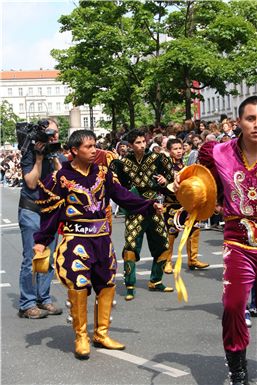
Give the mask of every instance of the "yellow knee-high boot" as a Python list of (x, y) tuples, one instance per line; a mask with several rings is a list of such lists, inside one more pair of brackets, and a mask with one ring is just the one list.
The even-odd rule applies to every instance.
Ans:
[(171, 234), (169, 236), (169, 255), (166, 262), (164, 269), (164, 272), (167, 274), (172, 274), (173, 272), (172, 261), (173, 249), (175, 238), (176, 238), (175, 235)]
[(75, 341), (75, 357), (79, 359), (88, 359), (90, 354), (90, 349), (89, 338), (87, 332), (87, 298), (88, 294), (87, 289), (80, 290), (68, 289), (68, 297), (71, 304), (71, 309), (70, 309), (73, 321), (73, 328), (75, 332), (76, 336)]
[(108, 334), (110, 323), (110, 318), (113, 300), (115, 293), (115, 286), (107, 287), (101, 290), (99, 294), (96, 298), (95, 305), (95, 323), (93, 340), (95, 347), (101, 347), (109, 349), (117, 350), (121, 350), (125, 349), (125, 346), (117, 341), (114, 340), (109, 337)]
[(200, 229), (194, 229), (190, 235), (187, 241), (187, 246), (188, 262), (188, 266), (190, 270), (194, 270), (195, 268), (202, 269), (207, 267), (210, 265), (207, 263), (205, 263), (198, 260), (198, 249), (199, 245)]

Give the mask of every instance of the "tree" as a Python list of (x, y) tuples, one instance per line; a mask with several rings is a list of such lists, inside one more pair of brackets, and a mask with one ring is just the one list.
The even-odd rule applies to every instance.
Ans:
[(63, 143), (67, 142), (68, 138), (68, 131), (70, 126), (69, 124), (69, 120), (67, 117), (63, 116), (59, 116), (58, 118), (57, 116), (57, 122), (59, 129), (59, 140)]
[[(171, 74), (173, 87), (180, 91), (184, 98), (186, 110), (186, 118), (191, 118), (191, 99), (199, 96), (195, 93), (200, 89), (209, 86), (216, 89), (221, 95), (228, 93), (226, 86), (228, 82), (239, 83), (244, 78), (253, 83), (253, 72), (256, 76), (256, 19), (251, 15), (252, 10), (256, 17), (256, 0), (254, 0), (255, 6), (247, 7), (247, 11), (238, 1), (225, 2), (218, 0), (207, 2), (196, 0), (189, 1), (177, 1), (172, 4), (178, 9), (170, 13), (168, 21), (169, 25), (168, 35), (171, 39), (166, 46), (166, 50), (163, 56), (163, 67)], [(253, 61), (250, 67), (247, 63), (250, 57)], [(249, 58), (244, 63), (242, 59), (242, 52), (244, 58)], [(195, 80), (200, 86), (194, 86)], [(252, 56), (255, 51), (255, 60)]]
[(0, 114), (1, 136), (0, 141), (1, 145), (3, 145), (8, 142), (13, 144), (17, 142), (16, 135), (16, 123), (20, 120), (18, 116), (14, 113), (10, 104), (5, 100), (1, 103), (0, 108)]
[(52, 54), (58, 62), (57, 68), (61, 71), (60, 79), (73, 89), (67, 100), (76, 105), (101, 103), (112, 117), (112, 129), (116, 129), (119, 119), (126, 115), (123, 110), (128, 110), (130, 127), (134, 127), (138, 119), (137, 114), (143, 102), (150, 105), (154, 113), (153, 119), (158, 124), (162, 118), (167, 104), (184, 102), (186, 119), (191, 118), (191, 104), (193, 99), (201, 97), (198, 91), (207, 86), (214, 88), (222, 95), (227, 93), (227, 82), (239, 83), (244, 77), (250, 85), (256, 81), (256, 61), (257, 41), (256, 36), (257, 0), (252, 0), (253, 6), (247, 0), (225, 2), (220, 0), (206, 1), (198, 0), (176, 1), (101, 1), (92, 0), (88, 1), (80, 1), (79, 5), (70, 15), (62, 16), (59, 21), (62, 25), (61, 31), (72, 31), (73, 45), (67, 50), (52, 50)]

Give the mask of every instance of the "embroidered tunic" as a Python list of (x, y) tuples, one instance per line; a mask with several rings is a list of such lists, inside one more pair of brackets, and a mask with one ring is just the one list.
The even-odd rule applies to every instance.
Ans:
[(60, 222), (64, 222), (63, 233), (63, 239), (56, 251), (56, 272), (61, 281), (69, 288), (80, 289), (86, 287), (90, 290), (92, 284), (97, 293), (104, 287), (114, 284), (116, 269), (116, 257), (109, 234), (109, 224), (106, 217), (106, 209), (111, 199), (132, 213), (149, 214), (154, 213), (153, 201), (146, 201), (122, 187), (112, 173), (105, 167), (94, 164), (90, 166), (87, 174), (73, 168), (70, 162), (65, 162), (61, 170), (46, 179), (40, 186), (41, 190), (40, 199), (37, 203), (42, 207), (41, 228), (34, 236), (35, 242), (45, 245), (49, 244), (52, 240)]
[(203, 145), (199, 152), (199, 161), (211, 170), (217, 182), (219, 193), (223, 195), (224, 218), (225, 222), (224, 236), (225, 242), (238, 245), (242, 247), (257, 250), (257, 163), (249, 166), (238, 144), (238, 138), (221, 144), (216, 144), (216, 142), (210, 142)]

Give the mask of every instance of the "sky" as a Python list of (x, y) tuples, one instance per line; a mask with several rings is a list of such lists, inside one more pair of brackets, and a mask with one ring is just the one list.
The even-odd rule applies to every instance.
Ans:
[(57, 64), (50, 54), (51, 49), (55, 48), (58, 49), (68, 48), (71, 41), (71, 35), (69, 32), (61, 33), (59, 31), (61, 24), (57, 22), (61, 15), (69, 15), (76, 5), (75, 0), (29, 0), (25, 1), (17, 0), (1, 0), (1, 33), (0, 38), (1, 50), (0, 69), (6, 71), (11, 70), (28, 70), (53, 69), (55, 64)]

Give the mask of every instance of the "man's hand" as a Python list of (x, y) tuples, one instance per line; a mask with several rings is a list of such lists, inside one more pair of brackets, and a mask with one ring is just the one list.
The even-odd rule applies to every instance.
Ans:
[(160, 214), (161, 216), (164, 210), (163, 205), (159, 203), (155, 202), (153, 205), (154, 208), (156, 212), (156, 214), (160, 216)]
[(159, 174), (157, 175), (152, 176), (156, 179), (156, 180), (158, 184), (162, 186), (167, 184), (167, 180), (166, 179), (163, 175)]
[(35, 244), (33, 248), (33, 250), (36, 252), (34, 253), (38, 252), (43, 253), (46, 248), (45, 245), (39, 244)]
[(179, 190), (180, 184), (180, 176), (178, 173), (175, 177), (173, 185), (173, 188), (175, 193)]
[(46, 144), (47, 143), (40, 142), (36, 142), (34, 146), (34, 149), (37, 155), (37, 159), (39, 157), (43, 159), (43, 152), (45, 148)]

